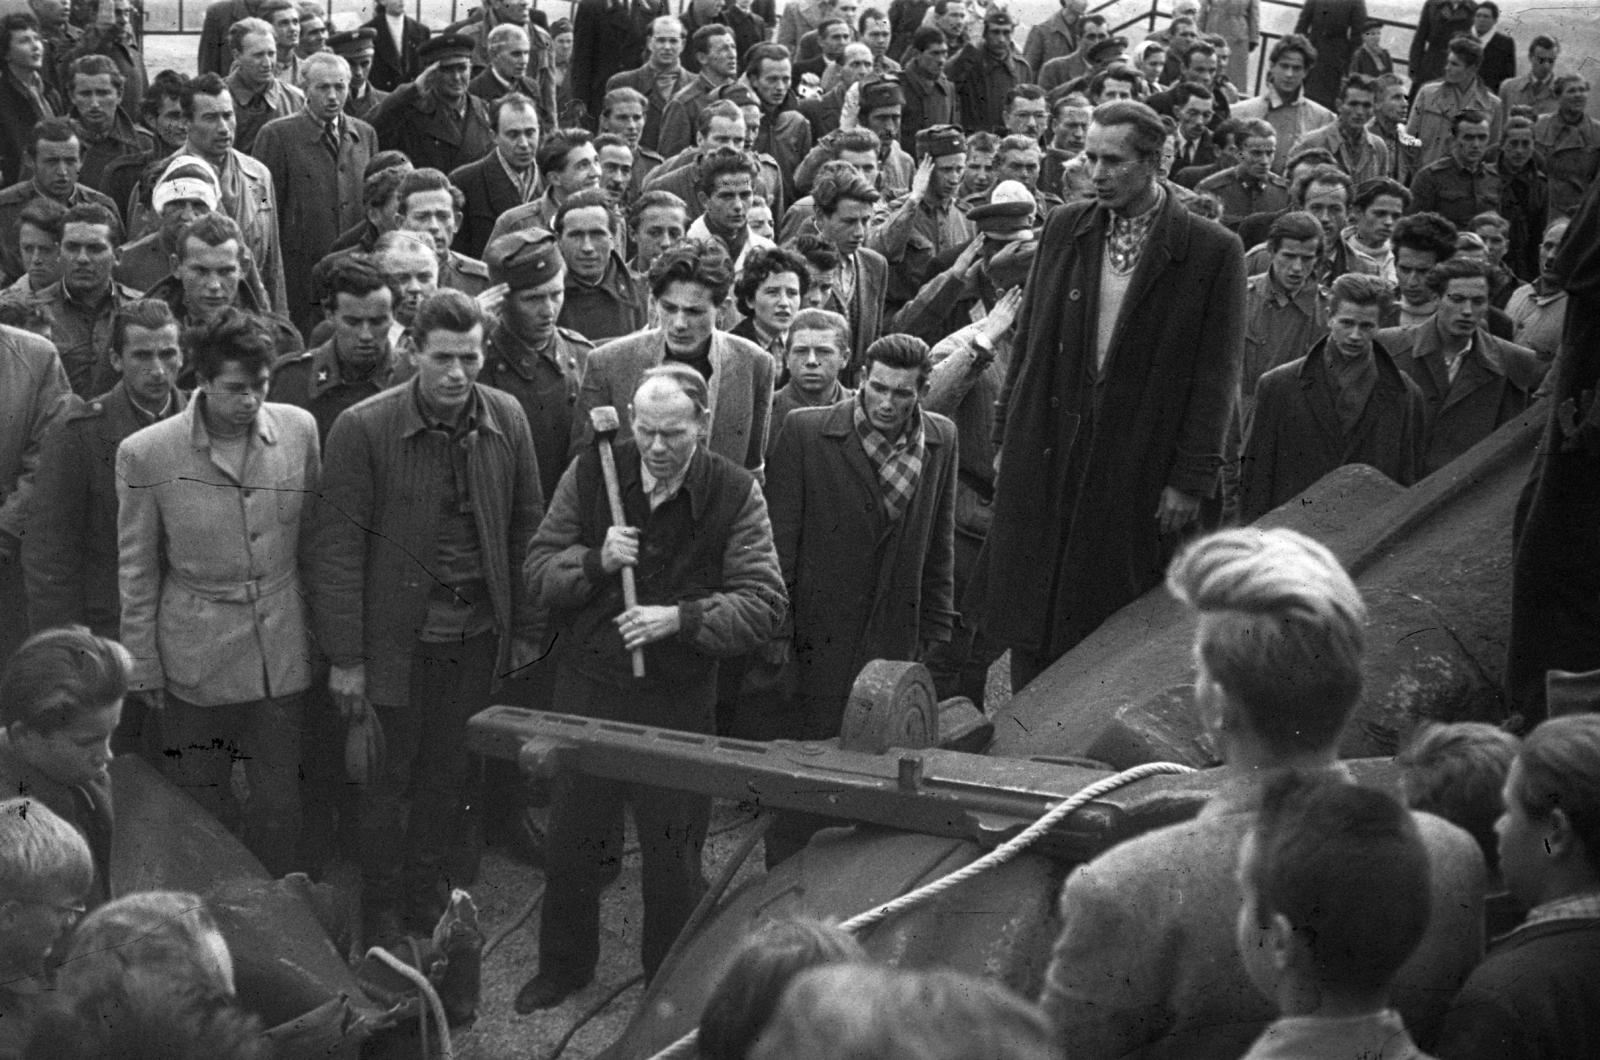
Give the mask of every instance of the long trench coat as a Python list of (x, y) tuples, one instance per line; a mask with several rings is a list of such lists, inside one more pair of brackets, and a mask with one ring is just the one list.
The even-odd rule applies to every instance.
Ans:
[(1233, 410), (1244, 340), (1245, 277), (1240, 242), (1221, 226), (1190, 214), (1177, 198), (1168, 194), (1131, 278), (1102, 369), (1096, 367), (1097, 308), (1109, 212), (1095, 203), (1072, 203), (1052, 211), (1042, 232), (1015, 333), (1019, 337), (997, 408), (996, 435), (1003, 447), (987, 553), (978, 571), (987, 588), (978, 608), (981, 624), (1000, 641), (1053, 659), (1081, 640), (1111, 614), (1160, 582), (1173, 542), (1159, 535), (1156, 514), (1165, 486), (1195, 497), (1211, 496), (1218, 480), (1224, 436)]
[(803, 697), (802, 712), (790, 737), (815, 739), (837, 736), (851, 685), (863, 665), (875, 658), (915, 660), (921, 643), (949, 641), (953, 631), (954, 511), (958, 451), (955, 426), (948, 418), (923, 410), (925, 457), (916, 493), (898, 521), (889, 522), (882, 506), (878, 476), (854, 429), (852, 397), (826, 408), (795, 409), (785, 420), (773, 452), (769, 510), (781, 568), (791, 601), (794, 642)]
[(377, 150), (377, 137), (370, 124), (349, 116), (343, 121), (337, 158), (324, 142), (322, 124), (303, 111), (268, 123), (258, 134), (252, 153), (271, 171), (278, 210), (289, 318), (306, 335), (322, 317), (313, 300), (311, 274), (315, 265), (331, 251), (334, 239), (364, 218), (363, 182), (366, 163)]

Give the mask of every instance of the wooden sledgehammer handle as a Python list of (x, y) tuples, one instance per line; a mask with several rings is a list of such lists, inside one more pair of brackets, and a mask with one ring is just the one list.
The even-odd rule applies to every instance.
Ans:
[[(597, 439), (613, 524), (620, 527), (628, 525), (623, 507), (613, 450), (608, 437), (601, 436)], [(621, 572), (625, 608), (630, 610), (637, 606), (637, 595), (634, 570), (632, 566), (623, 566)], [(637, 678), (645, 677), (645, 663), (642, 648), (635, 648), (632, 652), (633, 675)]]

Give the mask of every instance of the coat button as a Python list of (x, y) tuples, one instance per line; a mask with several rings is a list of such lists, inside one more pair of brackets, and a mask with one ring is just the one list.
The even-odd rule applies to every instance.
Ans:
[(1060, 398), (1052, 396), (1050, 400), (1049, 404), (1052, 409), (1056, 409), (1060, 407)]
[(1081, 296), (1081, 291), (1074, 289), (1069, 292), (1069, 300), (1074, 301), (1080, 300)]
[(1053, 455), (1053, 448), (1046, 447), (1041, 452), (1041, 456), (1047, 460)]

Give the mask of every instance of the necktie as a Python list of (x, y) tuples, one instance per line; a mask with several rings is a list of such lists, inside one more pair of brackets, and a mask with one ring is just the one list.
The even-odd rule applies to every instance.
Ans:
[(337, 121), (331, 121), (324, 124), (322, 143), (337, 160), (339, 153), (339, 146), (338, 125)]

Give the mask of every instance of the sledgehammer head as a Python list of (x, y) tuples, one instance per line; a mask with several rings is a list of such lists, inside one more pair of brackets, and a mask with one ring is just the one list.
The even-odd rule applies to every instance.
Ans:
[(590, 412), (591, 425), (597, 440), (603, 439), (610, 440), (615, 437), (620, 428), (620, 421), (616, 408), (609, 406), (594, 407)]

